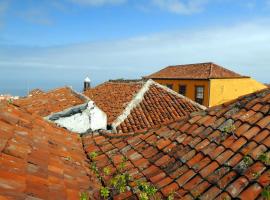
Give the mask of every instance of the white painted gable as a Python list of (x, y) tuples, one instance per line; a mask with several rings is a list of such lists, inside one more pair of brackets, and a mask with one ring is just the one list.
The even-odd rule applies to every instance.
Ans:
[(85, 133), (88, 131), (93, 131), (101, 129), (106, 129), (107, 127), (107, 115), (100, 109), (95, 105), (93, 101), (90, 101), (86, 104), (70, 108), (62, 112), (51, 115), (53, 116), (47, 117), (47, 118), (57, 124), (58, 126), (63, 127), (73, 132), (81, 133)]

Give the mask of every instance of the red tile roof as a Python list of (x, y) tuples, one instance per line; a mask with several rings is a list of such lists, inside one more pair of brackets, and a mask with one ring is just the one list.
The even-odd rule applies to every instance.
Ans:
[(26, 109), (29, 113), (37, 114), (44, 117), (49, 115), (52, 113), (58, 112), (63, 110), (86, 102), (87, 101), (80, 96), (80, 95), (75, 93), (72, 89), (68, 87), (63, 87), (65, 88), (60, 88), (46, 92), (48, 93), (37, 91), (39, 92), (34, 92), (34, 95), (29, 96), (25, 98), (21, 98), (18, 100), (14, 101), (15, 104)]
[(57, 127), (52, 124), (45, 121), (39, 115), (31, 115), (24, 110), (7, 103), (1, 103), (0, 106), (0, 199), (75, 199), (79, 199), (79, 193), (88, 190), (96, 196), (100, 185), (97, 179), (89, 169), (89, 164), (81, 143), (81, 139), (78, 135)]
[(88, 90), (83, 93), (96, 103), (98, 107), (104, 111), (107, 115), (108, 119), (108, 123), (111, 124), (123, 111), (127, 105), (132, 99), (136, 93), (140, 90), (143, 84), (142, 82), (115, 82), (109, 81)]
[(136, 132), (142, 129), (149, 129), (162, 124), (167, 123), (178, 120), (189, 115), (190, 113), (202, 110), (202, 107), (187, 99), (169, 90), (164, 87), (162, 87), (158, 84), (152, 84), (144, 95), (142, 101), (135, 107), (131, 111), (127, 118), (121, 123), (117, 127), (118, 132)]
[(155, 79), (209, 79), (230, 78), (243, 78), (248, 76), (243, 76), (232, 71), (224, 68), (216, 64), (212, 63), (199, 63), (197, 64), (190, 64), (173, 66), (169, 66), (157, 72), (145, 77), (145, 78), (150, 79), (148, 78)]
[(84, 94), (94, 101), (108, 116), (108, 123), (112, 125), (119, 133), (136, 132), (143, 129), (149, 129), (162, 124), (171, 122), (186, 116), (193, 112), (202, 110), (204, 107), (186, 98), (163, 86), (151, 80), (147, 82), (138, 81), (126, 82), (121, 81), (119, 82), (107, 82), (85, 92)]
[[(175, 199), (232, 199), (236, 198), (245, 199), (263, 199), (261, 195), (262, 191), (270, 184), (270, 171), (269, 164), (270, 154), (269, 150), (270, 146), (270, 89), (266, 89), (262, 91), (241, 97), (236, 100), (191, 116), (190, 118), (183, 120), (177, 121), (143, 133), (125, 134), (100, 133), (99, 135), (86, 135), (82, 138), (86, 152), (92, 152), (94, 151), (98, 153), (97, 162), (100, 167), (110, 166), (113, 169), (117, 167), (116, 158), (127, 156), (127, 165), (126, 170), (133, 176), (134, 180), (145, 180), (151, 182), (158, 190), (158, 194), (164, 198), (168, 196), (171, 192), (175, 192)], [(118, 199), (137, 199), (136, 194), (129, 191), (125, 193), (125, 198)], [(135, 184), (132, 181), (130, 185)]]

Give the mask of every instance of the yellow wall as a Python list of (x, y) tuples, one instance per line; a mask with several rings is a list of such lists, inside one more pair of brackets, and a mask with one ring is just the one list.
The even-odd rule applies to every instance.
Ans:
[(266, 86), (260, 83), (253, 79), (249, 78), (241, 78), (239, 79), (211, 79), (210, 82), (210, 100), (209, 107), (221, 104), (228, 101), (235, 99), (240, 96), (247, 94), (266, 88)]
[(209, 81), (207, 80), (175, 80), (157, 79), (152, 79), (155, 81), (163, 85), (170, 84), (174, 85), (172, 89), (178, 93), (179, 91), (179, 85), (186, 85), (186, 96), (191, 99), (195, 101), (195, 86), (204, 86), (204, 101), (203, 105), (206, 106), (208, 106), (209, 100)]

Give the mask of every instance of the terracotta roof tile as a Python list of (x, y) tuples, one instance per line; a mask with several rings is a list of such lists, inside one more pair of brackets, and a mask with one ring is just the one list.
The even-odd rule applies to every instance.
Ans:
[(50, 115), (52, 113), (58, 112), (74, 106), (82, 104), (86, 102), (87, 101), (68, 87), (64, 87), (64, 88), (55, 89), (45, 93), (46, 92), (39, 92), (24, 98), (20, 98), (20, 99), (14, 101), (14, 104), (21, 107), (26, 109), (30, 113), (39, 115), (43, 117)]
[(212, 63), (200, 63), (196, 64), (191, 64), (183, 65), (169, 66), (157, 72), (145, 77), (145, 78), (158, 79), (163, 79), (161, 78), (170, 79), (202, 79), (223, 78), (241, 78), (246, 77), (224, 68), (216, 64)]
[[(270, 92), (269, 89), (238, 98), (238, 99), (230, 104), (227, 104), (207, 110), (204, 116), (198, 117), (198, 115), (176, 122), (153, 129), (144, 133), (123, 135), (119, 134), (111, 135), (102, 134), (102, 143), (97, 144), (95, 139), (101, 136), (88, 135), (83, 138), (86, 152), (90, 141), (94, 142), (101, 150), (101, 154), (107, 153), (102, 147), (106, 144), (110, 143), (113, 147), (115, 155), (126, 155), (132, 164), (131, 168), (137, 173), (139, 177), (149, 181), (159, 189), (159, 194), (164, 198), (170, 194), (170, 190), (175, 191), (175, 198), (188, 199), (211, 199), (238, 198), (247, 199), (249, 195), (254, 194), (253, 199), (260, 199), (263, 188), (270, 185), (269, 166), (265, 161), (260, 160), (262, 155), (269, 152), (269, 112), (262, 112), (263, 106), (259, 106), (250, 112), (254, 104), (260, 103), (267, 106), (270, 102), (268, 100), (264, 101)], [(244, 108), (247, 105), (250, 109), (234, 109), (241, 104)], [(113, 143), (116, 138), (121, 138), (119, 143)], [(109, 161), (106, 165), (114, 164)], [(249, 103), (251, 98), (255, 102)], [(168, 147), (169, 151), (165, 150)]]
[(93, 198), (97, 197), (96, 189), (100, 187), (98, 180), (94, 174), (89, 169), (89, 165), (79, 136), (73, 133), (67, 131), (45, 121), (39, 115), (32, 115), (28, 113), (23, 109), (13, 106), (15, 105), (1, 103), (0, 106), (0, 134), (1, 147), (0, 152), (0, 191), (1, 197), (5, 197), (9, 199), (49, 199), (57, 197), (57, 199), (78, 199), (81, 192), (88, 190), (93, 192)]
[[(108, 116), (108, 124), (115, 126), (116, 130), (120, 133), (137, 132), (141, 130), (147, 130), (153, 128), (162, 124), (166, 124), (174, 121), (179, 120), (193, 112), (200, 111), (203, 107), (182, 96), (181, 96), (161, 85), (150, 80), (147, 82), (139, 81), (141, 82), (106, 82), (94, 88), (87, 90), (84, 94), (94, 101)], [(125, 115), (125, 110), (130, 108), (130, 111)], [(134, 100), (135, 98), (139, 99)]]
[(88, 90), (83, 93), (87, 96), (97, 104), (99, 108), (100, 108), (107, 114), (108, 118), (108, 123), (110, 124), (120, 115), (127, 105), (132, 99), (136, 93), (140, 90), (144, 83), (140, 82), (111, 82), (109, 81)]

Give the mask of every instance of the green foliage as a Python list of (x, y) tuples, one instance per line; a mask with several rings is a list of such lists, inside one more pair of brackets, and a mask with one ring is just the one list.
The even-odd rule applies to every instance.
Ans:
[(87, 192), (84, 192), (80, 193), (80, 200), (89, 200), (89, 196)]
[(139, 191), (139, 199), (142, 200), (148, 200), (156, 194), (157, 190), (153, 185), (151, 185), (147, 182), (139, 182), (141, 181), (137, 182), (138, 187)]
[(93, 160), (94, 159), (96, 158), (98, 154), (94, 151), (95, 152), (88, 153), (89, 158)]
[(252, 163), (252, 159), (248, 156), (244, 156), (243, 161), (246, 166), (248, 166)]
[(234, 132), (236, 129), (236, 127), (232, 124), (225, 126), (222, 131), (229, 134), (234, 133)]
[(270, 186), (268, 186), (264, 188), (261, 194), (263, 198), (264, 197), (266, 200), (270, 200)]
[(174, 193), (171, 193), (167, 198), (167, 200), (174, 200)]
[(109, 174), (110, 176), (110, 168), (108, 167), (104, 167), (103, 170), (104, 175), (108, 176)]
[(128, 182), (130, 179), (130, 175), (126, 173), (122, 173), (124, 174), (118, 174), (111, 179), (110, 182), (111, 186), (113, 186), (117, 191), (121, 193), (125, 192), (128, 184)]
[(257, 158), (265, 164), (268, 165), (270, 165), (270, 154), (268, 153), (264, 153), (262, 154)]
[(101, 197), (106, 198), (108, 198), (110, 194), (109, 188), (107, 187), (103, 187), (100, 189), (100, 193)]
[[(107, 176), (111, 175), (111, 172), (109, 167), (104, 167), (102, 170), (98, 168), (96, 163), (94, 159), (99, 155), (95, 152), (92, 152), (88, 154), (89, 158), (91, 159), (90, 168), (97, 176), (103, 184), (104, 185), (100, 190), (100, 194), (103, 199), (106, 199), (116, 192), (118, 193), (122, 193), (126, 191), (131, 180), (131, 176), (126, 172), (124, 172), (124, 170), (126, 166), (127, 158), (123, 157), (122, 161), (119, 165), (115, 173), (113, 173), (111, 178), (109, 180), (105, 181), (105, 176)], [(140, 200), (148, 200), (153, 196), (154, 196), (157, 191), (157, 189), (153, 186), (148, 183), (144, 182), (141, 182), (138, 184)], [(88, 200), (86, 195), (86, 199), (79, 199), (82, 200)], [(169, 199), (167, 200), (173, 200), (173, 198)]]
[(99, 174), (98, 168), (95, 162), (93, 162), (92, 164), (91, 162), (90, 168), (96, 175)]
[(13, 100), (12, 99), (8, 99), (8, 104), (12, 104), (13, 102)]
[(252, 174), (253, 178), (257, 179), (255, 178), (257, 178), (261, 175), (260, 174), (259, 172), (255, 172)]

